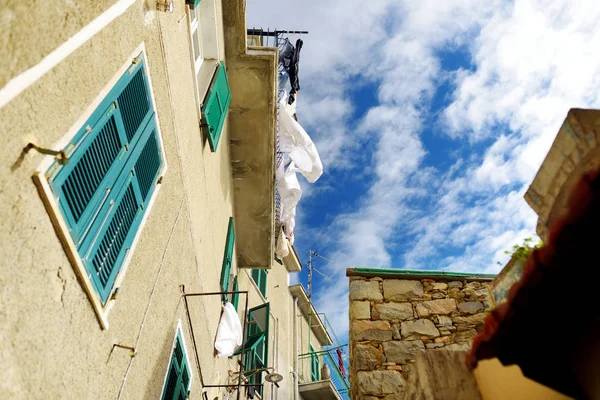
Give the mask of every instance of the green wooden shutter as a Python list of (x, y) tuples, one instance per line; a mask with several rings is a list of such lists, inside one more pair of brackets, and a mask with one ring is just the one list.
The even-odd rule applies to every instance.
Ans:
[[(229, 281), (231, 270), (235, 239), (234, 222), (232, 217), (230, 217), (229, 221), (227, 234), (222, 265), (221, 276), (220, 283), (222, 292), (225, 292), (229, 290)], [(223, 296), (223, 301), (227, 300), (228, 297), (225, 293)]]
[(162, 396), (162, 400), (172, 400), (187, 399), (187, 395), (189, 390), (191, 377), (189, 369), (189, 363), (183, 347), (183, 341), (180, 332), (178, 332), (176, 337), (175, 344), (169, 365), (169, 369)]
[(309, 344), (310, 355), (311, 365), (311, 377), (312, 381), (318, 381), (319, 379), (319, 361), (318, 356), (315, 352), (313, 346)]
[[(270, 303), (265, 303), (253, 308), (248, 311), (247, 320), (244, 351), (254, 350), (264, 340), (265, 344), (261, 351), (262, 351), (262, 359), (267, 361), (268, 353), (268, 341), (269, 331), (270, 309)], [(241, 354), (242, 347), (239, 347), (233, 355)]]
[[(238, 309), (239, 299), (239, 295), (238, 293), (234, 293), (232, 296), (232, 300), (231, 302), (237, 312)], [(233, 291), (239, 291), (238, 277), (236, 276), (234, 277), (233, 286)]]
[(56, 163), (50, 168), (47, 175), (51, 187), (58, 200), (59, 206), (67, 224), (74, 242), (78, 247), (90, 232), (90, 227), (113, 187), (115, 181), (130, 156), (130, 150), (136, 145), (149, 121), (154, 118), (154, 111), (151, 104), (148, 83), (144, 71), (143, 62), (139, 62), (130, 68), (100, 104), (66, 148), (70, 158), (69, 164), (62, 166)]
[(200, 4), (201, 0), (186, 0), (186, 2), (190, 7), (191, 9), (195, 9)]
[[(270, 314), (270, 304), (266, 303), (249, 310), (247, 320), (245, 335), (244, 353), (244, 368), (249, 378), (249, 383), (261, 385), (262, 381), (262, 372), (257, 373), (249, 372), (258, 369), (266, 367), (268, 363), (269, 328)], [(256, 386), (256, 391), (262, 395), (262, 386)], [(233, 354), (236, 355), (241, 355), (242, 346)]]
[(157, 133), (154, 120), (147, 127), (146, 133), (134, 150), (125, 168), (116, 180), (115, 190), (110, 193), (108, 200), (100, 210), (90, 230), (93, 234), (87, 236), (80, 248), (80, 254), (89, 276), (104, 304), (108, 299), (115, 279), (130, 249), (156, 184), (157, 177), (162, 165), (162, 155), (159, 149)]
[(260, 272), (261, 277), (261, 281), (259, 287), (259, 288), (265, 299), (267, 298), (267, 284), (268, 270), (265, 269), (261, 269)]
[(157, 132), (155, 117), (143, 60), (139, 60), (128, 69), (64, 150), (69, 154), (70, 162), (63, 166), (53, 163), (46, 175), (59, 207), (91, 281), (104, 304), (108, 299), (116, 276), (130, 248), (156, 183), (156, 179), (163, 163)]
[(231, 94), (228, 82), (225, 65), (224, 63), (220, 63), (216, 71), (206, 100), (202, 106), (202, 113), (204, 120), (203, 126), (206, 126), (208, 132), (207, 136), (211, 150), (215, 152), (217, 148), (222, 131), (223, 126), (231, 99)]

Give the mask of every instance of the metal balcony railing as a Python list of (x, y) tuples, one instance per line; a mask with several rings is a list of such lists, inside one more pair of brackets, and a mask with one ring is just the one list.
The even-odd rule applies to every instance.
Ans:
[[(325, 327), (331, 337), (333, 342), (331, 346), (327, 346), (320, 351), (311, 352), (309, 351), (299, 355), (299, 360), (298, 371), (300, 383), (306, 383), (314, 381), (322, 380), (321, 372), (321, 368), (324, 364), (328, 365), (330, 372), (330, 379), (335, 388), (342, 400), (350, 400), (348, 373), (347, 345), (340, 341), (327, 318), (326, 313), (318, 313), (317, 315)], [(318, 359), (318, 371), (315, 371), (316, 363), (314, 358)], [(339, 349), (340, 355), (337, 354)]]
[(350, 400), (349, 393), (349, 385), (347, 375), (343, 374), (339, 366), (339, 362), (337, 353), (337, 349), (325, 349), (321, 351), (310, 352), (299, 355), (299, 360), (298, 371), (300, 383), (305, 383), (321, 381), (325, 380), (322, 374), (322, 366), (326, 364), (329, 368), (330, 377), (328, 378), (332, 383), (342, 400)]

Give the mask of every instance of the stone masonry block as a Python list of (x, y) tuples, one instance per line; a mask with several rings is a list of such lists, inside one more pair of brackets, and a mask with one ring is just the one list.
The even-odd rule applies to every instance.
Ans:
[(401, 333), (403, 338), (407, 338), (412, 336), (427, 337), (431, 338), (440, 336), (439, 330), (435, 326), (433, 322), (427, 319), (418, 319), (420, 320), (402, 322), (401, 327)]
[(382, 362), (379, 349), (373, 346), (369, 345), (357, 344), (354, 348), (353, 360), (352, 361), (357, 371), (368, 370), (375, 370)]
[(415, 340), (413, 341), (394, 341), (384, 342), (383, 345), (384, 353), (388, 362), (391, 362), (403, 364), (416, 359), (417, 353), (426, 349), (422, 340)]
[(372, 395), (381, 396), (389, 394), (393, 394), (403, 392), (406, 385), (406, 382), (399, 371), (381, 370), (379, 371), (361, 371), (357, 373), (357, 382), (358, 390), (360, 395)]
[(392, 333), (391, 326), (388, 321), (377, 321), (359, 320), (352, 322), (352, 332), (354, 335), (353, 340), (360, 341), (368, 340), (375, 341), (386, 341), (392, 339)]
[(403, 320), (409, 318), (413, 316), (413, 309), (411, 303), (384, 303), (380, 304), (374, 304), (373, 317), (374, 319), (391, 320)]
[(420, 281), (387, 279), (383, 283), (384, 300), (395, 301), (403, 301), (422, 298), (423, 294), (423, 286)]
[(350, 282), (350, 300), (365, 300), (382, 301), (383, 297), (380, 289), (379, 282), (375, 281), (370, 281), (356, 280)]
[(370, 302), (368, 301), (352, 301), (350, 309), (351, 319), (371, 319), (371, 315)]
[(416, 310), (419, 317), (424, 317), (428, 316), (432, 314), (437, 315), (446, 315), (452, 313), (457, 308), (456, 301), (451, 298), (449, 299), (441, 299), (437, 300), (425, 301), (417, 305)]

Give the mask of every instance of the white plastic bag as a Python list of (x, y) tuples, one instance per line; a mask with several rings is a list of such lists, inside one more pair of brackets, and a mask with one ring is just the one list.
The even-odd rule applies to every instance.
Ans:
[(280, 228), (280, 230), (277, 242), (276, 251), (277, 256), (281, 259), (288, 256), (289, 254), (289, 249), (287, 243), (287, 239), (283, 231), (283, 228)]
[(242, 345), (243, 335), (241, 324), (237, 312), (231, 303), (227, 302), (223, 308), (223, 313), (220, 320), (215, 343), (215, 348), (218, 352), (218, 357), (230, 357), (234, 352), (237, 346)]

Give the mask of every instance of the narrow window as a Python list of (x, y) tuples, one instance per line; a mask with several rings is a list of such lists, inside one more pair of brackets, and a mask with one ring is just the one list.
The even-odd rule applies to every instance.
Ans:
[[(235, 235), (233, 218), (230, 218), (229, 221), (223, 260), (222, 262), (221, 279), (220, 278), (221, 291), (225, 292), (229, 291), (229, 285), (231, 270), (234, 248)], [(227, 301), (228, 296), (225, 294), (222, 295), (223, 301)]]
[(190, 391), (192, 375), (189, 366), (189, 361), (181, 330), (181, 326), (179, 326), (174, 340), (169, 364), (163, 387), (161, 400), (170, 400), (187, 399)]
[(256, 390), (262, 397), (262, 375), (264, 371), (257, 371), (268, 366), (268, 350), (270, 307), (269, 303), (266, 303), (248, 310), (247, 324), (245, 333), (244, 354), (242, 354), (242, 346), (233, 355), (242, 355), (244, 362), (244, 370), (250, 384), (256, 384)]
[(256, 284), (259, 289), (260, 292), (266, 300), (267, 297), (267, 282), (268, 270), (264, 269), (253, 269), (251, 274), (252, 278)]

